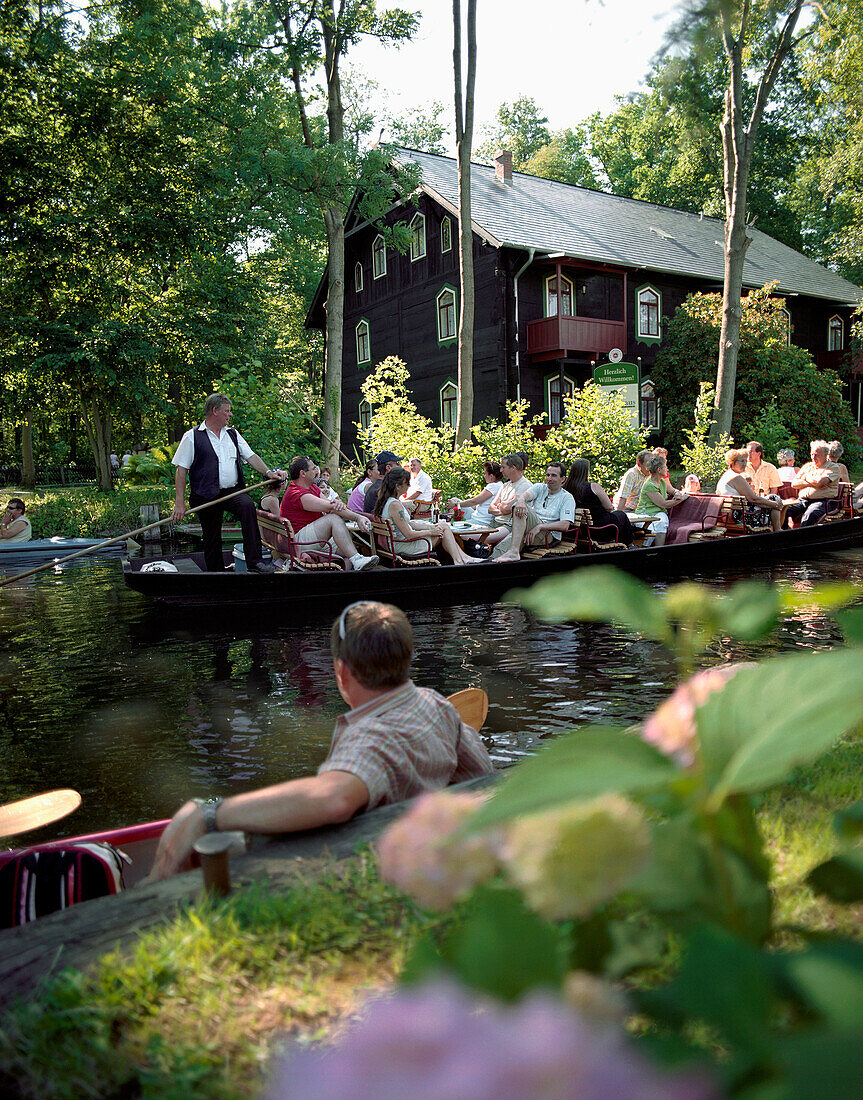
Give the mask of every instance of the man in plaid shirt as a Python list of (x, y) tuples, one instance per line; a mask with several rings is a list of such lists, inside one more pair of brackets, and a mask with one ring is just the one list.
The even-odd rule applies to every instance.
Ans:
[(329, 754), (317, 774), (223, 799), (191, 800), (180, 809), (162, 835), (150, 879), (168, 878), (184, 864), (198, 838), (208, 831), (233, 830), (269, 834), (279, 834), (345, 822), (356, 813), (492, 772), (491, 760), (477, 732), (462, 722), (456, 708), (436, 692), (415, 686), (408, 676), (414, 646), (411, 627), (403, 612), (393, 606), (368, 600), (348, 605), (332, 628), (330, 642), (338, 691), (352, 710), (337, 719)]
[(652, 452), (648, 450), (640, 450), (636, 457), (636, 465), (625, 472), (621, 481), (620, 486), (613, 499), (613, 508), (632, 513), (637, 512), (637, 508), (641, 489), (648, 476), (644, 461)]

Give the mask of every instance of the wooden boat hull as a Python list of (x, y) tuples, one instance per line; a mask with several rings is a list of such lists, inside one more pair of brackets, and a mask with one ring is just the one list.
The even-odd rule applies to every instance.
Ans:
[[(378, 568), (367, 571), (260, 574), (248, 573), (141, 573), (141, 559), (124, 561), (124, 581), (129, 587), (161, 603), (200, 608), (253, 607), (257, 614), (270, 608), (280, 611), (292, 606), (342, 605), (357, 599), (378, 599), (405, 606), (431, 602), (492, 602), (512, 588), (527, 586), (546, 576), (557, 575), (598, 564), (610, 564), (640, 577), (673, 580), (780, 559), (803, 559), (863, 544), (863, 516), (845, 520), (775, 533), (743, 536), (630, 551), (608, 551), (522, 560), (516, 563), (434, 567)], [(191, 560), (203, 568), (202, 555), (176, 555), (172, 561)]]

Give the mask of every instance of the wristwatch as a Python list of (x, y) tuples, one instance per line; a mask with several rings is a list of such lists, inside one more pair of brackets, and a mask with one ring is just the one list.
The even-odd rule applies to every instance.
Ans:
[(207, 799), (195, 798), (192, 801), (202, 810), (206, 831), (208, 834), (219, 830), (216, 820), (217, 811), (223, 800), (220, 796)]

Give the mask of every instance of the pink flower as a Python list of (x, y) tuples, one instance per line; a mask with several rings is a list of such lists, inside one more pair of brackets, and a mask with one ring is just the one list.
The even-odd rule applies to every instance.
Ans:
[(377, 846), (382, 877), (407, 893), (426, 910), (445, 910), (456, 900), (467, 895), (476, 885), (492, 876), (498, 867), (489, 833), (461, 837), (456, 835), (484, 801), (485, 795), (440, 791), (420, 796), (409, 810), (382, 834)]
[(689, 767), (694, 763), (697, 732), (695, 721), (695, 712), (707, 699), (711, 693), (723, 687), (740, 668), (747, 666), (747, 661), (713, 668), (698, 673), (677, 688), (644, 723), (641, 734), (642, 738), (673, 758), (683, 767)]
[(568, 1006), (546, 993), (533, 995), (514, 1006), (476, 999), (451, 982), (437, 982), (422, 988), (403, 990), (375, 1002), (335, 1048), (301, 1052), (289, 1057), (277, 1071), (271, 1100), (473, 1100), (701, 1100), (715, 1096), (717, 1091), (705, 1076), (662, 1073), (635, 1050), (618, 1029), (588, 1025)]

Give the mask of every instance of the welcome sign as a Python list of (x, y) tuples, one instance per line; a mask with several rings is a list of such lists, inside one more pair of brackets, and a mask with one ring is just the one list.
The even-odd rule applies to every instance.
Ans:
[(634, 428), (639, 428), (640, 416), (639, 367), (633, 363), (618, 362), (597, 365), (594, 369), (594, 381), (605, 393), (616, 393), (623, 397), (626, 410), (629, 414)]

